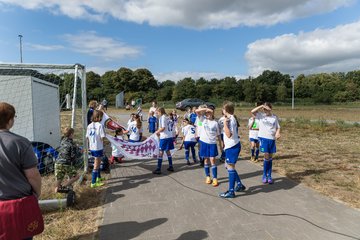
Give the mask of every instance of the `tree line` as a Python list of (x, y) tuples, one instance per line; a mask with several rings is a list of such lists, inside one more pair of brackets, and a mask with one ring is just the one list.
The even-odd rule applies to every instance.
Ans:
[[(265, 70), (262, 74), (254, 78), (250, 77), (239, 80), (233, 77), (227, 77), (220, 79), (215, 78), (208, 80), (201, 78), (197, 79), (185, 78), (177, 82), (170, 80), (159, 82), (148, 69), (140, 68), (142, 69), (132, 70), (128, 68), (122, 67), (116, 71), (109, 71), (102, 75), (96, 73), (91, 71), (87, 73), (87, 96), (88, 100), (92, 99), (99, 100), (106, 98), (110, 103), (115, 103), (115, 96), (120, 92), (125, 91), (125, 100), (129, 102), (133, 99), (142, 98), (142, 102), (150, 102), (155, 99), (158, 101), (170, 101), (175, 102), (187, 98), (199, 98), (207, 101), (220, 102), (226, 100), (237, 102), (243, 101), (251, 103), (261, 101), (266, 101), (282, 103), (290, 103), (292, 95), (292, 80), (294, 80), (294, 91), (296, 100), (312, 103), (322, 103), (329, 104), (333, 102), (350, 102), (360, 100), (360, 71), (358, 70), (345, 73), (340, 72), (332, 73), (323, 73), (308, 75), (301, 74), (295, 78), (287, 74), (283, 74), (278, 71)], [(73, 74), (65, 74), (62, 79), (60, 86), (60, 96), (65, 96), (66, 93), (72, 92), (73, 86)]]

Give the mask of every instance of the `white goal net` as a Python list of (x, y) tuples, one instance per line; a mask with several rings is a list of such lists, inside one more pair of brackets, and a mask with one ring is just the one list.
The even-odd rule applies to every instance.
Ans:
[[(39, 161), (38, 167), (41, 173), (48, 173), (53, 171), (53, 160), (57, 157), (55, 150), (59, 147), (63, 128), (72, 126), (75, 130), (75, 141), (86, 150), (87, 149), (85, 136), (87, 103), (86, 98), (86, 74), (85, 67), (79, 64), (69, 65), (27, 64), (0, 64), (0, 102), (7, 102), (13, 105), (16, 110), (16, 116), (15, 123), (11, 131), (27, 138), (32, 142), (34, 149)], [(83, 167), (87, 167), (87, 155), (83, 161), (81, 161)]]

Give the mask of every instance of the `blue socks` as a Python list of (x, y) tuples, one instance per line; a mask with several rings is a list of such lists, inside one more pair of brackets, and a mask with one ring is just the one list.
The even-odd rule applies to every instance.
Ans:
[(212, 170), (213, 178), (217, 178), (217, 166), (216, 165), (212, 165), (211, 169), (212, 167)]
[(236, 183), (240, 186), (242, 186), (242, 183), (238, 174), (236, 170), (234, 169), (236, 176), (235, 174), (235, 179)]
[(234, 192), (235, 183), (237, 172), (236, 174), (236, 170), (232, 169), (230, 169), (228, 170), (229, 180), (229, 192)]
[[(187, 149), (185, 149), (185, 158), (188, 162), (189, 160), (189, 150)], [(193, 154), (193, 156), (194, 156), (194, 155)]]
[(191, 149), (192, 155), (194, 162), (198, 161), (196, 160), (195, 149), (193, 146)]
[(172, 156), (171, 155), (169, 156), (168, 154), (167, 158), (168, 156), (169, 167), (172, 167)]
[(92, 174), (92, 179), (91, 183), (94, 184), (96, 183), (96, 179), (98, 175), (99, 170), (97, 170), (93, 169)]
[(210, 172), (209, 165), (207, 164), (204, 165), (205, 174), (206, 176), (210, 176)]
[(263, 166), (263, 178), (266, 178), (267, 177), (268, 169), (269, 169), (270, 161), (268, 159), (264, 159)]
[(254, 156), (255, 151), (256, 150), (252, 148), (251, 151), (251, 156)]
[(98, 168), (97, 177), (100, 178), (101, 178), (101, 173), (100, 175), (101, 170), (99, 169)]
[(158, 158), (157, 169), (159, 169), (160, 170), (162, 165), (162, 161), (163, 159), (162, 158)]
[(272, 178), (271, 173), (272, 175), (272, 158), (269, 159), (267, 174), (268, 174), (268, 178)]
[(259, 148), (256, 148), (255, 157), (257, 159), (259, 155)]

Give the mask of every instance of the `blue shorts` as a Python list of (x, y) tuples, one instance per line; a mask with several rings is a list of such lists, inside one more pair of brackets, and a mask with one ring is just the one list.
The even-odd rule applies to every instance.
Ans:
[(103, 157), (104, 153), (103, 154), (103, 150), (90, 150), (92, 156), (95, 157)]
[(161, 139), (160, 138), (159, 149), (160, 151), (164, 151), (173, 150), (174, 148), (174, 144), (172, 136), (171, 138)]
[(212, 157), (216, 157), (218, 154), (217, 144), (210, 144), (203, 142), (201, 142), (200, 155), (202, 157), (207, 158)]
[(186, 150), (192, 147), (196, 147), (194, 146), (198, 143), (196, 142), (188, 141), (184, 141), (184, 147)]
[(237, 160), (241, 150), (241, 146), (240, 141), (239, 143), (230, 148), (226, 149), (225, 150), (225, 155), (226, 163), (231, 164), (236, 164)]
[(275, 140), (263, 138), (259, 138), (260, 142), (260, 151), (263, 153), (270, 153), (268, 154), (276, 153), (276, 145)]
[(258, 143), (259, 141), (259, 139), (250, 138), (250, 140), (249, 138), (250, 142)]

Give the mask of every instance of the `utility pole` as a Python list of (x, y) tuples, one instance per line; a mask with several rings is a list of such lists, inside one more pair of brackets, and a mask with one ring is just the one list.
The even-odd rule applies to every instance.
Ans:
[(18, 35), (20, 42), (20, 63), (23, 63), (22, 56), (22, 37), (24, 37), (20, 34), (21, 35)]
[(295, 79), (294, 76), (291, 76), (292, 88), (292, 109), (294, 109), (294, 83)]

